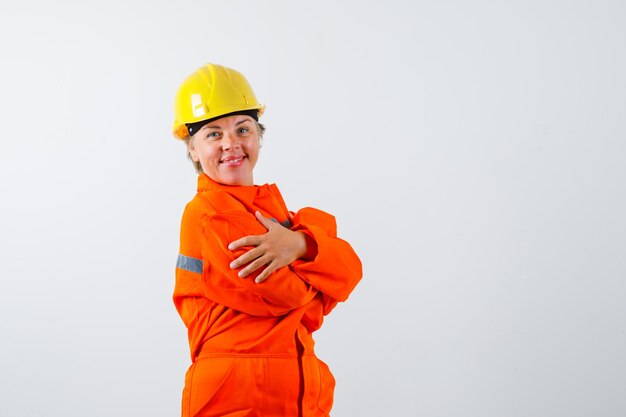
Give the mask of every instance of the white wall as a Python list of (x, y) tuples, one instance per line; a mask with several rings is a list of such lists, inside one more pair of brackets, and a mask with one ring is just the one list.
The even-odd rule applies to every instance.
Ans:
[(351, 299), (335, 311), (317, 337), (318, 355), (329, 363), (338, 381), (333, 416), (534, 416), (626, 416), (626, 220), (626, 145), (626, 3), (619, 1), (350, 1), (46, 2), (41, 0), (0, 5), (0, 116), (3, 128), (0, 157), (0, 416), (177, 416), (188, 356), (185, 330), (171, 303), (180, 214), (195, 190), (195, 176), (180, 144), (170, 137), (173, 95), (182, 78), (207, 61), (235, 67), (247, 75), (268, 110), (263, 119), (268, 129), (256, 182), (278, 182), (291, 209), (310, 204), (337, 214), (341, 235), (351, 241), (364, 261), (365, 277)]

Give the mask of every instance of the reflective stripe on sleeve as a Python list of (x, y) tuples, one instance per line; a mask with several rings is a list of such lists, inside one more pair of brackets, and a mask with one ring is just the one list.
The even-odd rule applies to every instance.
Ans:
[(292, 224), (290, 220), (288, 219), (282, 222), (278, 222), (278, 220), (274, 218), (270, 218), (270, 220), (276, 223), (278, 223), (287, 228), (291, 228), (292, 226)]
[(185, 256), (179, 253), (177, 261), (176, 267), (181, 269), (195, 273), (201, 274), (203, 270), (203, 260)]

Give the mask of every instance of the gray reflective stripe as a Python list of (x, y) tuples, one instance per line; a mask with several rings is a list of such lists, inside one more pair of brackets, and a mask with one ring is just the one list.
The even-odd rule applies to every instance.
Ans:
[[(287, 228), (291, 228), (292, 226), (291, 220), (287, 219), (285, 221), (281, 222), (280, 223), (283, 226)], [(273, 218), (269, 219), (272, 220), (274, 222), (279, 223), (277, 220), (278, 219)]]
[(189, 257), (179, 254), (177, 260), (176, 267), (185, 270), (196, 273), (202, 273), (203, 269), (203, 260)]

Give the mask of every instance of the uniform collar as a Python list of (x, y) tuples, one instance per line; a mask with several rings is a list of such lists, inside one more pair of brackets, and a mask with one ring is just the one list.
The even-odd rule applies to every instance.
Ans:
[[(248, 204), (259, 203), (259, 200), (264, 200), (273, 196), (281, 196), (275, 184), (271, 184), (244, 186), (235, 186), (225, 185), (217, 182), (204, 173), (203, 173), (198, 176), (198, 183), (197, 192), (215, 191), (220, 191), (228, 193), (240, 201)], [(282, 197), (280, 199), (282, 202)]]

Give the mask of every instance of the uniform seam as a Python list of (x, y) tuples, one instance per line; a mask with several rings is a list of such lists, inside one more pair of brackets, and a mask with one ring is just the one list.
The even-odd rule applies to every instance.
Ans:
[(268, 356), (265, 358), (264, 377), (264, 383), (263, 408), (267, 411), (269, 411), (268, 407), (269, 399), (268, 401), (269, 384), (270, 386), (269, 375), (270, 375), (269, 368), (270, 365)]
[(273, 358), (296, 358), (300, 356), (315, 356), (312, 354), (299, 355), (297, 354), (278, 354), (256, 353), (200, 353), (195, 359), (198, 360), (206, 358), (264, 358), (268, 359)]
[(192, 365), (192, 370), (189, 381), (189, 388), (188, 399), (187, 410), (189, 415), (192, 415), (191, 405), (192, 405), (193, 385), (193, 379), (196, 368), (195, 363), (195, 361)]

